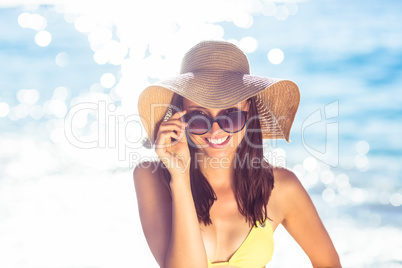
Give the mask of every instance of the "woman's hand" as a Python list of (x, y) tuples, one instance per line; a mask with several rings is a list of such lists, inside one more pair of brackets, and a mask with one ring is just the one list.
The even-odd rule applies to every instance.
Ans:
[(187, 173), (189, 171), (190, 163), (190, 154), (187, 141), (185, 127), (188, 125), (181, 119), (186, 112), (187, 111), (182, 111), (176, 113), (170, 118), (166, 121), (161, 123), (158, 131), (156, 140), (155, 145), (155, 150), (157, 154), (163, 163), (167, 168), (171, 174), (172, 178), (178, 175)]

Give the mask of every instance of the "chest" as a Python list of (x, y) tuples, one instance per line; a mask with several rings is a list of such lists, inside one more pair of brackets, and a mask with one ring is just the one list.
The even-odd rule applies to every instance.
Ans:
[(200, 226), (206, 252), (208, 257), (211, 262), (224, 262), (229, 260), (236, 251), (242, 244), (250, 232), (252, 226), (246, 222), (245, 217), (241, 215), (238, 209), (236, 199), (226, 198), (219, 199), (218, 199), (211, 208), (210, 213), (212, 224), (207, 226), (202, 224)]
[[(207, 226), (202, 224), (200, 225), (202, 237), (208, 258), (211, 263), (224, 262), (228, 262), (232, 258), (234, 254), (238, 252), (240, 248), (245, 246), (245, 240), (249, 243), (252, 242), (246, 240), (251, 240), (250, 236), (257, 236), (266, 235), (267, 232), (263, 233), (258, 230), (253, 230), (253, 227), (248, 223), (246, 221), (244, 216), (240, 214), (235, 198), (225, 197), (227, 198), (218, 198), (211, 208), (210, 213), (212, 224)], [(275, 205), (275, 202), (269, 202), (268, 207), (268, 215), (271, 220), (267, 220), (266, 224), (270, 225), (269, 228), (271, 233), (277, 227), (280, 222), (280, 213)], [(268, 237), (272, 235), (268, 232)]]

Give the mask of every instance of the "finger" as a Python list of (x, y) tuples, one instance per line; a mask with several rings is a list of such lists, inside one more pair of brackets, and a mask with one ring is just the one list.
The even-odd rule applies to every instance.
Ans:
[(155, 148), (166, 148), (172, 146), (172, 139), (178, 140), (177, 139), (179, 138), (179, 134), (178, 134), (173, 131), (165, 131), (163, 132), (159, 132), (155, 143)]
[(177, 139), (178, 142), (181, 143), (187, 144), (188, 143), (187, 138), (186, 132), (184, 128), (184, 131), (180, 131), (182, 132), (178, 133), (179, 137)]
[(176, 125), (180, 126), (184, 124), (185, 125), (187, 125), (187, 123), (180, 119), (168, 119), (170, 120), (161, 123), (160, 126), (163, 126)]
[(184, 111), (179, 111), (172, 115), (171, 119), (178, 119), (185, 115), (187, 112), (186, 110), (182, 110)]
[(164, 124), (159, 127), (158, 132), (162, 132), (175, 131), (178, 133), (180, 133), (183, 128), (185, 129), (185, 125), (184, 125), (180, 123), (173, 123), (171, 124)]

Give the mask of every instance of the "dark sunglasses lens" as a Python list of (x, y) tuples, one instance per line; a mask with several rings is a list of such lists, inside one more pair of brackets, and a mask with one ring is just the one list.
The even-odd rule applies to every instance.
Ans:
[(197, 134), (203, 134), (209, 131), (210, 123), (207, 117), (202, 115), (195, 115), (197, 116), (190, 117), (187, 122), (188, 124), (188, 129), (190, 133)]
[(234, 133), (239, 131), (244, 127), (246, 120), (246, 116), (244, 115), (246, 114), (241, 111), (237, 111), (226, 114), (219, 119), (219, 124), (221, 128), (225, 131), (230, 133)]

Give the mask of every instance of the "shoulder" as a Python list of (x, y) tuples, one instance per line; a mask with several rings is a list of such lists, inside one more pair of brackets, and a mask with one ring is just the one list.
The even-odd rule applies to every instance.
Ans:
[(275, 188), (279, 190), (284, 192), (289, 193), (293, 191), (304, 190), (304, 189), (296, 175), (290, 170), (282, 167), (274, 167), (273, 170), (274, 179), (275, 183)]
[(167, 190), (169, 189), (169, 185), (168, 181), (167, 174), (163, 169), (160, 161), (145, 161), (147, 162), (142, 162), (138, 164), (135, 168), (133, 172), (133, 177), (136, 190), (139, 191), (160, 190), (164, 189)]
[(148, 176), (152, 174), (153, 176), (157, 175), (159, 162), (157, 161), (145, 161), (140, 163), (135, 167), (133, 172), (134, 180), (139, 180), (144, 176)]
[(136, 166), (133, 171), (133, 176), (135, 181), (141, 180), (145, 177), (158, 177), (162, 175), (163, 173), (161, 161), (144, 161), (136, 165)]
[(279, 167), (273, 167), (274, 181), (274, 188), (272, 192), (272, 198), (274, 198), (281, 207), (281, 212), (285, 215), (297, 206), (302, 204), (309, 200), (308, 194), (298, 178), (291, 170), (285, 168)]

